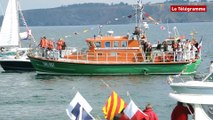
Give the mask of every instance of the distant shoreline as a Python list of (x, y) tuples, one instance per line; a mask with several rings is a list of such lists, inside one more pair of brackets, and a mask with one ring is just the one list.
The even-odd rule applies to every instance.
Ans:
[[(128, 5), (127, 3), (122, 2), (118, 4), (111, 4), (111, 5), (103, 3), (92, 3), (76, 4), (65, 6), (57, 7), (55, 8), (41, 9), (28, 10), (22, 11), (29, 26), (66, 26), (89, 25), (108, 25), (125, 24), (129, 24), (134, 23), (135, 19), (134, 15), (134, 11), (132, 5)], [(144, 11), (156, 21), (159, 23), (179, 23), (202, 22), (213, 22), (213, 2), (209, 2), (205, 3), (201, 3), (207, 5), (207, 12), (180, 12), (182, 13), (174, 12), (170, 12), (170, 4), (166, 3), (145, 4)], [(152, 24), (152, 23), (145, 15), (144, 20)], [(0, 25), (2, 22), (2, 15), (0, 18)], [(20, 19), (20, 24), (23, 25), (23, 24)], [(195, 4), (194, 2), (189, 4)]]

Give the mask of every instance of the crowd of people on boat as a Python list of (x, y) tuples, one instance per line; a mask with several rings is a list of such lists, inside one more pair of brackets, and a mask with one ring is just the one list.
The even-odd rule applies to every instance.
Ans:
[[(40, 47), (41, 51), (42, 57), (51, 58), (57, 58), (62, 57), (62, 50), (65, 50), (66, 46), (66, 44), (63, 38), (61, 38), (57, 41), (55, 41), (51, 40), (47, 39), (45, 36), (41, 38), (40, 41), (39, 45), (38, 46)], [(51, 57), (50, 55), (52, 52), (54, 56)]]
[(180, 40), (173, 40), (171, 44), (166, 41), (166, 40), (161, 43), (160, 44), (159, 40), (156, 48), (153, 48), (152, 44), (147, 40), (142, 38), (141, 45), (142, 46), (144, 53), (145, 51), (146, 59), (154, 59), (152, 58), (154, 54), (159, 55), (163, 55), (158, 53), (164, 53), (166, 58), (165, 57), (165, 61), (178, 61), (176, 62), (183, 61), (188, 61), (193, 60), (197, 58), (198, 58), (200, 50), (198, 43), (195, 39), (189, 40), (188, 39), (184, 41), (185, 40), (178, 39)]

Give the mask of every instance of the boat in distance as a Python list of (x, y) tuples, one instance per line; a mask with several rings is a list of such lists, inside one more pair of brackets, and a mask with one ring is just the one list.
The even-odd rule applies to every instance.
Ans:
[[(198, 67), (201, 62), (201, 55), (197, 48), (195, 48), (195, 43), (199, 43), (195, 39), (187, 40), (182, 36), (176, 33), (175, 37), (170, 37), (166, 39), (160, 44), (160, 43), (156, 46), (152, 46), (147, 38), (146, 33), (146, 29), (148, 25), (146, 22), (140, 23), (141, 18), (135, 28), (132, 35), (116, 36), (113, 35), (113, 31), (108, 31), (106, 35), (103, 36), (102, 33), (97, 36), (95, 36), (86, 39), (87, 49), (73, 48), (69, 48), (63, 49), (59, 46), (57, 46), (57, 49), (43, 49), (45, 48), (50, 48), (47, 46), (43, 48), (38, 48), (32, 51), (28, 56), (32, 64), (36, 70), (38, 74), (68, 75), (138, 75), (161, 74), (178, 74), (182, 72), (184, 74), (191, 74), (195, 73)], [(135, 8), (141, 13), (137, 17), (141, 17), (143, 5), (139, 5)], [(188, 48), (193, 48), (193, 50)]]

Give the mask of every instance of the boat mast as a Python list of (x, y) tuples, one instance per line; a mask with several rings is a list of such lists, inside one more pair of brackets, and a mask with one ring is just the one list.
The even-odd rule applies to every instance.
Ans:
[[(146, 23), (142, 24), (143, 22), (143, 11), (144, 7), (142, 3), (142, 0), (138, 0), (136, 5), (134, 5), (134, 8), (136, 12), (135, 15), (136, 24), (135, 29), (134, 35), (137, 35), (138, 37), (138, 39), (142, 37), (140, 36), (144, 36), (145, 38), (146, 35), (145, 30), (146, 29), (148, 28), (148, 24)], [(145, 29), (141, 29), (144, 27)]]
[(18, 34), (19, 42), (18, 40), (20, 49), (22, 47), (21, 44), (21, 40), (19, 35), (20, 31), (20, 27), (19, 18), (20, 18), (19, 13), (19, 8), (18, 4), (19, 6), (18, 2), (20, 1), (16, 0), (15, 0), (16, 2), (16, 11), (18, 24), (18, 25), (17, 29), (18, 28), (17, 32), (18, 30)]
[(32, 47), (32, 43), (33, 41), (36, 45), (37, 44), (33, 35), (32, 34), (30, 29), (27, 23), (23, 14), (19, 0), (17, 2), (18, 6), (18, 10), (23, 23), (25, 27), (30, 40), (30, 47), (29, 45), (30, 49)]

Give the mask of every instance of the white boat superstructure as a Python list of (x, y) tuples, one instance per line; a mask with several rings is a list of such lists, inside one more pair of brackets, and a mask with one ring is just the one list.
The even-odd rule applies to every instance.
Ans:
[[(173, 91), (173, 93), (170, 93), (169, 96), (177, 101), (184, 103), (190, 104), (193, 106), (194, 110), (194, 120), (213, 120), (213, 62), (211, 62), (209, 73), (204, 78), (197, 81), (191, 78), (187, 77), (183, 77), (177, 76), (179, 77), (173, 77), (169, 76), (168, 79), (169, 84)], [(180, 82), (176, 82), (175, 79), (178, 78)]]
[(183, 103), (191, 104), (194, 110), (194, 117), (193, 115), (194, 120), (213, 120), (213, 95), (202, 95), (198, 94), (200, 95), (192, 94), (182, 94), (174, 93), (170, 93), (169, 96), (177, 101), (179, 101)]
[(197, 81), (185, 81), (187, 82), (171, 83), (170, 82), (170, 87), (172, 88), (174, 92), (179, 94), (183, 93), (192, 94), (213, 94), (213, 82), (209, 82)]

